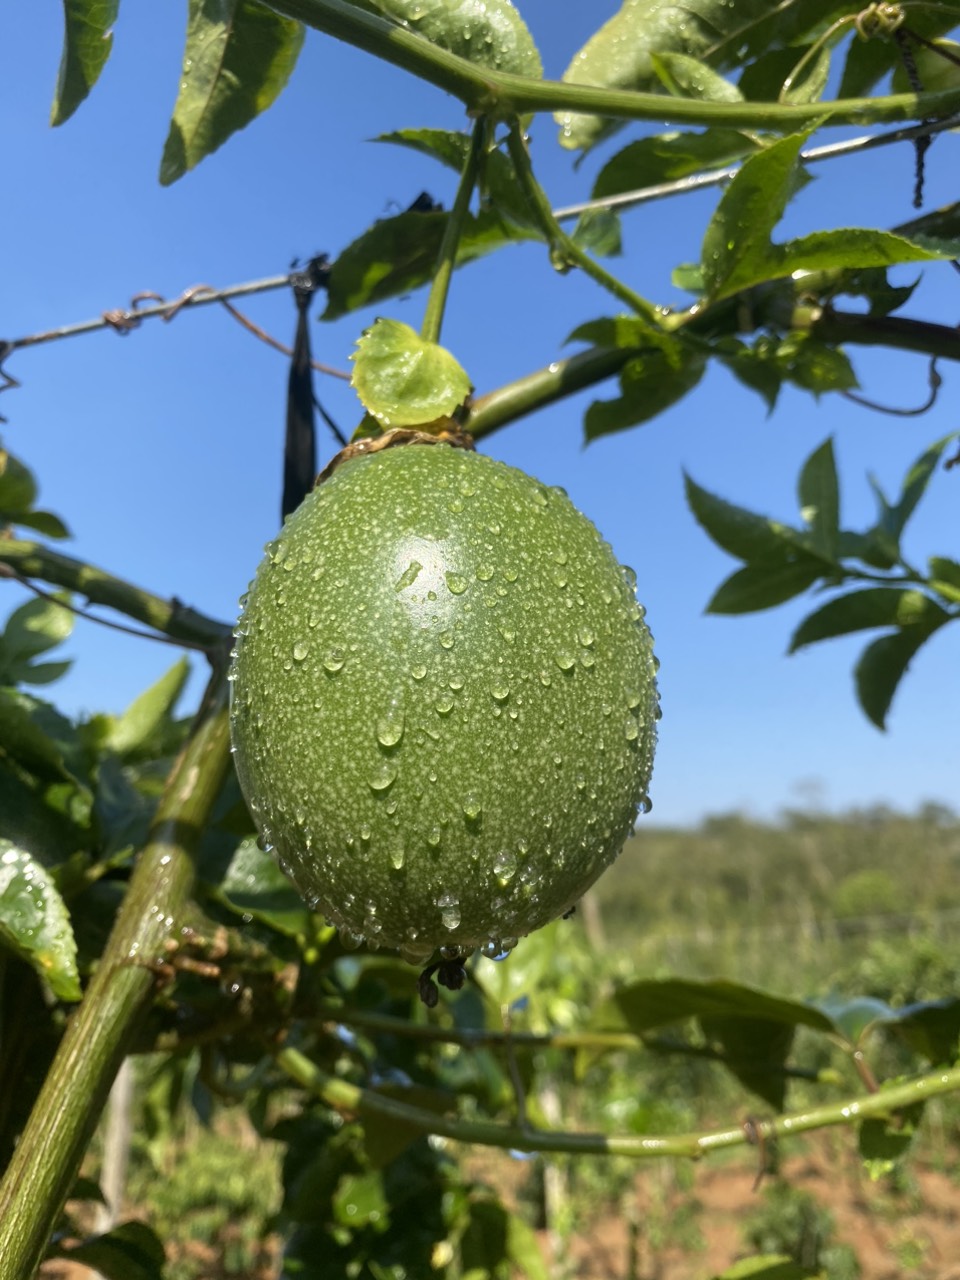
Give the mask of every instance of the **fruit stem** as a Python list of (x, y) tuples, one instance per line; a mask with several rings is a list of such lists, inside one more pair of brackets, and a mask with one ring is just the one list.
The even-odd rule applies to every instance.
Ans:
[(117, 1071), (153, 1001), (157, 983), (156, 964), (193, 887), (193, 857), (229, 769), (228, 687), (222, 667), (216, 666), (189, 738), (172, 768), (146, 844), (138, 860), (113, 931), (81, 1004), (74, 1011), (0, 1187), (0, 1280), (24, 1280), (38, 1269), (64, 1201), (69, 1193)]
[(535, 176), (530, 159), (526, 138), (519, 120), (515, 119), (511, 123), (507, 139), (508, 147), (520, 185), (537, 219), (549, 245), (551, 259), (556, 269), (562, 272), (577, 266), (631, 310), (659, 327), (657, 310), (654, 305), (635, 292), (598, 263), (577, 244), (576, 240), (565, 232), (555, 217), (550, 202)]
[(476, 184), (487, 135), (487, 117), (480, 117), (474, 124), (469, 152), (462, 171), (453, 207), (447, 220), (421, 328), (421, 337), (426, 341), (438, 343), (451, 279), (456, 266), (458, 247), (469, 210), (471, 195)]

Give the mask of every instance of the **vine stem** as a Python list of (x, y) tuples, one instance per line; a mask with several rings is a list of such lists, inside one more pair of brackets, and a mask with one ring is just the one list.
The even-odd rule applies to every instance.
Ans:
[(193, 882), (193, 858), (229, 767), (229, 747), (227, 682), (218, 664), (213, 673), (189, 739), (172, 768), (147, 841), (133, 873), (113, 931), (82, 1002), (72, 1016), (0, 1187), (0, 1280), (27, 1280), (39, 1267), (64, 1202), (68, 1196), (116, 1073), (152, 1003), (157, 981), (152, 964), (163, 957), (163, 949), (188, 898)]
[(674, 97), (664, 94), (612, 89), (530, 78), (477, 65), (430, 42), (405, 27), (365, 11), (347, 0), (269, 0), (269, 8), (335, 37), (399, 67), (459, 98), (472, 114), (502, 119), (538, 112), (571, 111), (612, 117), (705, 126), (724, 125), (740, 128), (790, 133), (811, 125), (876, 124), (945, 116), (960, 111), (960, 88), (928, 93), (906, 93), (874, 98), (855, 98), (800, 104), (717, 102)]
[(513, 120), (507, 138), (508, 149), (522, 190), (539, 222), (550, 247), (551, 259), (558, 270), (565, 270), (574, 265), (578, 266), (597, 283), (634, 312), (655, 324), (657, 312), (654, 306), (606, 270), (578, 245), (560, 226), (545, 193), (534, 175), (525, 138), (519, 121)]
[(481, 117), (474, 124), (469, 152), (462, 172), (454, 203), (447, 221), (426, 306), (420, 335), (426, 342), (438, 343), (449, 289), (456, 264), (458, 246), (469, 210), (471, 197), (476, 184), (487, 134), (487, 122)]
[[(0, 538), (0, 566), (7, 565), (15, 578), (40, 580), (82, 594), (90, 603), (108, 607), (147, 626), (184, 646), (211, 651), (226, 645), (232, 633), (231, 627), (225, 623), (209, 618), (176, 599), (165, 599), (130, 583), (86, 562), (65, 555), (34, 541)], [(101, 621), (85, 613), (87, 620)]]
[(461, 1142), (528, 1152), (564, 1152), (574, 1154), (620, 1155), (637, 1158), (666, 1157), (699, 1158), (711, 1152), (838, 1125), (853, 1125), (864, 1119), (888, 1116), (905, 1107), (960, 1089), (960, 1067), (939, 1071), (870, 1094), (767, 1120), (759, 1120), (718, 1131), (672, 1135), (607, 1135), (595, 1133), (542, 1130), (440, 1114), (327, 1074), (296, 1048), (283, 1048), (275, 1059), (288, 1076), (342, 1115), (390, 1119), (433, 1134)]

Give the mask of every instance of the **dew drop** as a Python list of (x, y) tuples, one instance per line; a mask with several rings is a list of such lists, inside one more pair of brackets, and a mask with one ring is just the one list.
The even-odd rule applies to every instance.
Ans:
[(293, 645), (292, 654), (295, 661), (300, 662), (305, 660), (309, 651), (309, 646), (303, 641), (298, 641)]
[(482, 563), (477, 567), (476, 574), (477, 578), (482, 581), (488, 581), (493, 577), (494, 571), (493, 567), (486, 563)]
[(625, 721), (625, 736), (628, 741), (635, 741), (639, 735), (639, 726), (637, 720), (631, 716)]
[(467, 589), (468, 583), (466, 577), (453, 571), (445, 571), (445, 577), (446, 585), (451, 593), (455, 595), (462, 595)]
[(543, 686), (548, 687), (552, 684), (552, 676), (546, 671), (544, 670), (540, 672), (540, 681)]
[(390, 701), (387, 707), (377, 720), (376, 729), (376, 736), (379, 743), (384, 747), (392, 747), (397, 745), (403, 736), (405, 720), (405, 714), (401, 699), (395, 695)]
[(435, 825), (431, 828), (426, 837), (427, 843), (433, 848), (439, 847), (442, 839), (442, 833), (440, 827)]
[(339, 672), (344, 666), (345, 658), (343, 650), (337, 646), (328, 650), (323, 657), (323, 666), (328, 672), (335, 673)]
[(517, 859), (515, 854), (508, 850), (502, 850), (497, 854), (493, 867), (495, 874), (502, 885), (506, 885), (512, 878), (516, 872), (517, 866)]
[(436, 713), (442, 716), (446, 716), (452, 711), (454, 704), (454, 699), (448, 692), (443, 692), (437, 698), (435, 705)]
[(456, 672), (448, 681), (449, 688), (455, 692), (458, 692), (463, 689), (465, 683), (463, 677)]
[(587, 627), (582, 627), (578, 634), (578, 638), (581, 645), (586, 648), (591, 648), (595, 643), (595, 636), (592, 630)]
[(361, 946), (365, 940), (363, 935), (356, 933), (345, 926), (338, 927), (338, 933), (341, 943), (346, 950), (355, 950)]
[(450, 630), (446, 630), (441, 632), (438, 638), (441, 646), (448, 650), (453, 647), (455, 638), (453, 632)]
[(398, 772), (397, 765), (390, 760), (382, 760), (375, 768), (368, 778), (368, 784), (374, 791), (385, 791), (393, 784), (396, 779)]
[(463, 813), (469, 821), (474, 822), (478, 820), (482, 813), (482, 803), (478, 796), (474, 793), (470, 792), (465, 797), (462, 805)]
[(515, 629), (505, 624), (501, 623), (498, 626), (498, 630), (503, 639), (508, 643), (513, 643), (516, 637), (516, 633)]
[(561, 649), (555, 655), (555, 660), (558, 667), (564, 671), (569, 671), (573, 669), (576, 663), (576, 657), (569, 649)]
[(441, 919), (444, 927), (451, 931), (459, 927), (461, 920), (461, 913), (459, 901), (454, 894), (446, 893), (437, 898), (437, 905), (441, 913)]
[(416, 664), (411, 670), (412, 677), (416, 680), (421, 680), (426, 676), (427, 670), (426, 666), (422, 664)]
[(390, 859), (392, 867), (398, 871), (403, 868), (405, 860), (405, 852), (403, 846), (399, 844), (390, 849)]
[(510, 695), (510, 686), (501, 680), (493, 680), (490, 691), (494, 699), (500, 702), (506, 701)]

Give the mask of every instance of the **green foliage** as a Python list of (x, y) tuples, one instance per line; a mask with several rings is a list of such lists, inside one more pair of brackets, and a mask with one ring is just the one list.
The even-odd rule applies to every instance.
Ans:
[[(90, 1006), (118, 1028), (95, 1069), (101, 1094), (124, 1052), (156, 1054), (140, 1085), (140, 1131), (131, 1190), (151, 1216), (91, 1239), (73, 1219), (51, 1253), (130, 1280), (194, 1280), (212, 1251), (223, 1274), (249, 1274), (282, 1241), (284, 1278), (498, 1280), (548, 1275), (528, 1215), (465, 1167), (454, 1144), (430, 1139), (431, 1126), (533, 1145), (544, 1131), (576, 1154), (592, 1130), (634, 1139), (704, 1130), (760, 1106), (762, 1117), (795, 1101), (826, 1122), (856, 1123), (860, 1157), (871, 1178), (895, 1172), (915, 1147), (920, 1107), (854, 1117), (907, 1080), (949, 1079), (960, 1039), (957, 818), (951, 813), (787, 814), (778, 825), (721, 816), (694, 832), (648, 829), (596, 889), (590, 946), (570, 920), (549, 925), (508, 963), (472, 958), (465, 987), (425, 1012), (407, 966), (346, 944), (306, 908), (256, 838), (232, 770), (199, 833), (191, 892), (173, 867), (189, 821), (164, 780), (194, 729), (177, 712), (189, 670), (182, 659), (120, 715), (71, 720), (27, 689), (52, 684), (69, 664), (46, 656), (71, 635), (69, 596), (32, 600), (9, 615), (0, 641), (0, 1149), (27, 1163), (0, 1212), (0, 1231), (33, 1236), (59, 1212), (42, 1163), (76, 1161), (37, 1127), (91, 1106), (61, 1070), (62, 1103), (25, 1125), (73, 1005), (98, 975), (147, 969), (156, 976), (139, 1006), (117, 1011), (98, 976)], [(907, 41), (939, 39), (960, 19), (956, 0), (893, 13), (816, 0), (783, 3), (627, 0), (573, 58), (561, 86), (542, 81), (541, 57), (516, 7), (451, 0), (190, 0), (179, 90), (161, 163), (161, 181), (172, 183), (272, 104), (294, 69), (307, 23), (372, 51), (456, 95), (478, 122), (475, 134), (398, 126), (381, 139), (422, 152), (465, 177), (452, 213), (426, 199), (360, 233), (329, 266), (325, 319), (430, 285), (431, 339), (446, 300), (446, 269), (523, 240), (546, 244), (552, 268), (581, 268), (624, 309), (577, 326), (571, 338), (590, 345), (551, 383), (533, 376), (505, 394), (507, 420), (586, 384), (566, 375), (597, 357), (620, 386), (585, 410), (586, 440), (647, 422), (691, 392), (714, 359), (773, 409), (784, 384), (818, 396), (859, 388), (848, 347), (860, 342), (956, 356), (953, 331), (896, 313), (914, 293), (889, 268), (954, 259), (960, 244), (960, 204), (893, 228), (830, 226), (778, 242), (776, 228), (807, 179), (804, 156), (822, 123), (947, 118), (959, 104), (955, 66), (926, 44), (915, 60), (935, 101), (822, 102), (831, 83), (844, 98), (868, 93), (892, 71), (893, 92), (906, 88), (891, 25), (903, 17)], [(688, 504), (709, 538), (740, 563), (710, 600), (709, 610), (736, 616), (820, 592), (789, 650), (875, 631), (854, 672), (861, 708), (881, 728), (908, 663), (960, 610), (960, 560), (942, 553), (918, 568), (903, 546), (907, 527), (957, 433), (923, 451), (892, 499), (872, 480), (878, 515), (863, 531), (844, 528), (834, 441), (826, 439), (803, 464), (792, 524), (746, 510), (687, 478)], [(604, 200), (688, 180), (691, 190), (736, 165), (706, 225), (699, 261), (673, 271), (693, 302), (684, 309), (657, 306), (595, 260), (621, 252), (619, 217)], [(471, 430), (468, 375), (440, 345), (385, 317), (360, 339), (354, 373), (368, 431), (457, 414)], [(722, 1280), (845, 1280), (858, 1270), (822, 1209), (778, 1181), (747, 1228), (754, 1255), (724, 1272)], [(590, 209), (566, 237), (536, 179), (522, 126), (530, 109), (556, 110), (563, 146), (586, 152), (633, 115), (657, 122), (600, 166)], [(51, 117), (65, 122), (92, 89), (111, 51), (117, 0), (64, 0), (65, 39)], [(18, 529), (65, 538), (60, 518), (36, 507), (37, 481), (23, 462), (0, 449), (0, 527), (11, 567)], [(42, 547), (40, 575), (143, 620), (144, 592)], [(567, 1155), (560, 1167), (587, 1202), (629, 1201), (634, 1167)], [(132, 902), (164, 926), (166, 947), (116, 946), (115, 920)], [(153, 835), (169, 851), (155, 884), (138, 885), (135, 856)], [(199, 626), (221, 690), (224, 626)], [(284, 1045), (317, 1071), (317, 1090), (282, 1071)], [(241, 1104), (247, 1119), (231, 1139), (221, 1103)], [(225, 769), (226, 746), (196, 769)]]
[[(734, 614), (769, 608), (794, 598), (819, 583), (823, 589), (857, 588), (838, 595), (805, 618), (792, 635), (790, 653), (814, 643), (864, 630), (894, 628), (864, 649), (855, 671), (857, 695), (864, 712), (878, 728), (884, 728), (892, 698), (909, 664), (922, 645), (944, 625), (959, 616), (954, 563), (942, 557), (931, 557), (926, 575), (906, 561), (900, 544), (905, 527), (928, 485), (947, 445), (957, 437), (953, 432), (926, 450), (907, 472), (897, 502), (891, 503), (873, 480), (879, 511), (877, 523), (862, 532), (844, 530), (840, 521), (840, 496), (831, 440), (826, 441), (807, 460), (799, 479), (800, 526), (785, 526), (720, 499), (686, 478), (687, 498), (695, 517), (717, 546), (746, 562), (717, 589), (708, 606), (708, 612)], [(861, 585), (886, 581), (886, 586)]]

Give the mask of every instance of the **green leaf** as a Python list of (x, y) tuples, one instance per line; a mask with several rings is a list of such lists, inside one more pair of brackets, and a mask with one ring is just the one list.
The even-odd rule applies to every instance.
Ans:
[(369, 5), (436, 45), (481, 66), (538, 79), (543, 75), (540, 56), (532, 37), (518, 10), (507, 0), (487, 0), (483, 3), (464, 4), (462, 0), (369, 0)]
[[(422, 1126), (392, 1116), (376, 1115), (362, 1120), (366, 1153), (373, 1167), (378, 1170), (385, 1168), (413, 1143), (424, 1136)], [(378, 1085), (374, 1091), (379, 1095), (391, 1098), (435, 1113), (439, 1116), (457, 1112), (457, 1097), (455, 1093), (419, 1085), (403, 1085), (386, 1083)]]
[(825, 574), (823, 562), (808, 554), (787, 562), (750, 564), (728, 577), (716, 591), (706, 607), (706, 613), (732, 615), (758, 611), (781, 604), (803, 593)]
[(729, 554), (748, 562), (766, 562), (782, 563), (793, 557), (803, 546), (804, 536), (802, 532), (733, 504), (711, 493), (697, 484), (685, 473), (684, 479), (687, 501), (696, 520), (714, 542)]
[[(817, 28), (837, 7), (831, 0), (790, 0), (785, 4), (772, 5), (766, 0), (738, 0), (734, 5), (725, 0), (688, 0), (682, 5), (664, 4), (659, 0), (623, 0), (620, 10), (603, 25), (574, 56), (563, 77), (566, 82), (609, 88), (653, 91), (659, 87), (652, 63), (653, 55), (680, 54), (695, 58), (718, 72), (740, 65), (743, 60), (781, 44), (796, 44), (802, 35)], [(624, 122), (573, 112), (562, 112), (555, 117), (561, 128), (560, 142), (566, 148), (587, 150)]]
[(811, 537), (811, 549), (825, 560), (835, 561), (838, 553), (839, 523), (839, 488), (832, 439), (828, 439), (806, 459), (799, 478), (798, 491), (802, 517), (809, 528)]
[(622, 252), (621, 226), (619, 216), (611, 210), (593, 209), (581, 213), (571, 237), (580, 246), (598, 256), (619, 256)]
[[(950, 433), (933, 444), (913, 463), (904, 478), (898, 500), (894, 506), (885, 510), (881, 521), (884, 531), (899, 542), (906, 525), (924, 494), (946, 447), (960, 436), (960, 431)], [(882, 499), (878, 486), (874, 485), (875, 491)]]
[[(784, 377), (775, 360), (770, 358), (768, 338), (764, 334), (751, 346), (732, 336), (724, 336), (714, 344), (714, 354), (746, 387), (757, 392), (763, 399), (770, 414), (775, 408)], [(699, 282), (693, 291), (702, 293), (702, 274), (698, 266)]]
[(628, 1030), (638, 1035), (691, 1018), (748, 1018), (790, 1027), (805, 1026), (828, 1034), (834, 1029), (831, 1019), (813, 1005), (772, 995), (759, 989), (723, 980), (700, 982), (678, 979), (654, 980), (642, 979), (620, 988), (597, 1009), (591, 1020), (592, 1028), (609, 1030)]
[(804, 619), (792, 636), (789, 652), (795, 652), (802, 647), (828, 639), (864, 630), (894, 626), (902, 628), (919, 627), (927, 634), (950, 619), (950, 615), (924, 593), (914, 588), (879, 587), (857, 590), (834, 599)]
[(848, 357), (842, 350), (818, 340), (810, 333), (803, 331), (789, 334), (768, 352), (783, 379), (813, 393), (816, 398), (827, 392), (857, 389), (859, 384)]
[(163, 726), (170, 724), (172, 713), (191, 671), (187, 657), (180, 657), (164, 675), (142, 694), (117, 718), (110, 725), (103, 743), (104, 747), (123, 757), (143, 752)]
[[(662, 349), (653, 349), (628, 361), (619, 372), (620, 395), (617, 399), (593, 402), (587, 409), (585, 417), (585, 435), (588, 442), (601, 436), (646, 422), (680, 399), (699, 382), (705, 368), (705, 358), (701, 352), (680, 346), (675, 352)], [(677, 355), (682, 356), (682, 362), (677, 365)]]
[(853, 997), (831, 996), (811, 1002), (820, 1012), (828, 1018), (836, 1034), (843, 1038), (851, 1047), (856, 1048), (860, 1046), (866, 1034), (879, 1023), (885, 1022), (894, 1015), (889, 1005), (874, 997)]
[(82, 744), (74, 726), (51, 705), (20, 691), (0, 688), (0, 741), (7, 756), (38, 777), (58, 781), (74, 781), (83, 774)]
[(928, 1059), (931, 1065), (956, 1062), (960, 1037), (960, 998), (949, 997), (939, 1000), (912, 1004), (898, 1009), (893, 1020), (889, 1024), (891, 1031), (908, 1044), (913, 1051)]
[(718, 102), (739, 102), (744, 99), (738, 87), (699, 60), (686, 54), (664, 52), (651, 54), (651, 65), (657, 77), (670, 94), (681, 97)]
[[(421, 213), (408, 211), (394, 217), (380, 220), (338, 255), (328, 278), (328, 302), (321, 319), (333, 320), (357, 308), (414, 290), (432, 279), (449, 214), (442, 212)], [(458, 266), (469, 262), (509, 243), (541, 239), (539, 233), (505, 218), (495, 209), (486, 209), (466, 219), (457, 254)]]
[(59, 125), (66, 121), (90, 92), (111, 52), (113, 39), (112, 28), (118, 12), (119, 0), (63, 0), (65, 26), (64, 41), (56, 89), (51, 112), (51, 125)]
[(164, 1247), (154, 1231), (144, 1223), (133, 1221), (121, 1224), (106, 1234), (91, 1238), (71, 1247), (57, 1246), (50, 1256), (65, 1259), (78, 1265), (94, 1269), (109, 1280), (163, 1280), (165, 1261)]
[(15, 457), (0, 447), (0, 522), (16, 522), (17, 515), (28, 511), (33, 505), (37, 496), (37, 486), (32, 472)]
[(69, 529), (61, 519), (53, 513), (40, 510), (32, 510), (28, 512), (21, 511), (11, 518), (11, 523), (33, 529), (49, 538), (62, 539), (71, 537)]
[(379, 318), (361, 337), (353, 356), (354, 366), (351, 382), (364, 406), (385, 427), (413, 426), (425, 424), (449, 415), (464, 402), (471, 389), (468, 376), (453, 356), (437, 344), (423, 340), (410, 326), (394, 320)]
[(672, 132), (634, 141), (615, 154), (600, 170), (592, 190), (592, 198), (597, 199), (674, 181), (701, 172), (734, 164), (759, 148), (757, 142), (744, 134), (731, 129), (717, 128), (700, 133), (688, 132)]
[(869, 1176), (875, 1181), (890, 1175), (911, 1146), (923, 1110), (921, 1105), (910, 1109), (916, 1113), (908, 1124), (904, 1122), (904, 1114), (900, 1110), (893, 1119), (868, 1117), (861, 1124), (858, 1137), (859, 1151)]
[(912, 627), (875, 640), (863, 653), (855, 668), (855, 680), (858, 699), (865, 714), (879, 729), (885, 729), (886, 716), (897, 688), (915, 654), (937, 627)]
[(960, 604), (960, 563), (949, 558), (933, 556), (929, 558), (928, 563), (930, 578), (930, 588), (946, 599)]
[(782, 1111), (785, 1103), (787, 1079), (783, 1069), (793, 1043), (795, 1025), (760, 1018), (736, 1016), (700, 1016), (699, 1021), (706, 1038), (719, 1042), (725, 1056), (724, 1064), (743, 1085), (761, 1098), (777, 1111)]
[(796, 188), (798, 155), (810, 134), (806, 132), (784, 138), (745, 160), (721, 198), (705, 233), (701, 253), (701, 261), (707, 294), (713, 298), (723, 297), (769, 276), (765, 275), (760, 264), (768, 262), (772, 255), (771, 232), (781, 217), (791, 195)]
[(272, 104), (285, 85), (300, 53), (304, 32), (301, 24), (279, 15), (255, 0), (219, 0), (215, 5), (206, 0), (189, 0), (188, 26), (179, 90), (161, 162), (160, 182), (169, 186)]
[(273, 855), (260, 849), (253, 836), (238, 845), (219, 884), (212, 887), (215, 896), (236, 914), (252, 918), (289, 937), (302, 937), (308, 934), (310, 913), (300, 895), (280, 869)]
[[(837, 97), (863, 97), (890, 71), (901, 64), (900, 48), (892, 39), (873, 38), (868, 40), (855, 39), (851, 42)], [(956, 3), (911, 7), (909, 15), (909, 28), (928, 39), (947, 32), (958, 23)]]
[(81, 993), (76, 963), (76, 946), (67, 909), (47, 870), (28, 851), (13, 844), (10, 840), (0, 837), (0, 944), (13, 951), (30, 964), (48, 984), (57, 998), (66, 1001), (80, 1000)]
[(33, 663), (34, 658), (61, 643), (72, 633), (75, 615), (68, 609), (51, 600), (38, 598), (29, 601), (12, 612), (0, 637), (0, 685), (15, 685), (21, 683), (47, 683), (69, 668), (69, 662), (38, 664)]

